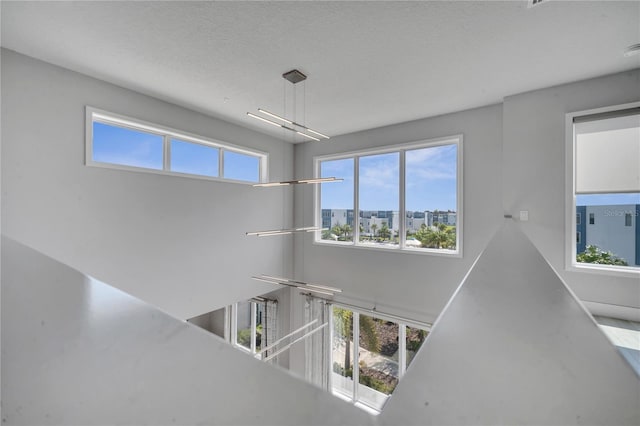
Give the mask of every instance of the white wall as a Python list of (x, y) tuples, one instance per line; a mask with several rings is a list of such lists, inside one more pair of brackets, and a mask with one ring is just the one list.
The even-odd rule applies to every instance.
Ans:
[(245, 231), (286, 226), (291, 222), (292, 193), (290, 188), (253, 188), (247, 185), (90, 167), (84, 166), (84, 107), (88, 105), (231, 143), (269, 152), (271, 179), (290, 179), (292, 174), (292, 146), (272, 138), (150, 97), (2, 49), (2, 230), (4, 234), (73, 267), (153, 304), (175, 316), (186, 319), (236, 301), (272, 290), (272, 286), (250, 280), (250, 275), (265, 273), (290, 275), (291, 243), (287, 238), (248, 238)]
[(397, 425), (455, 424), (468, 425), (635, 425), (640, 424), (639, 377), (570, 292), (533, 245), (511, 220), (505, 220), (505, 225), (491, 241), (434, 327), (397, 387), (380, 417), (382, 424)]
[[(581, 300), (640, 308), (640, 282), (637, 278), (564, 271), (565, 231), (565, 113), (625, 103), (640, 100), (640, 70), (628, 72), (507, 97), (502, 105), (492, 106), (345, 135), (324, 142), (296, 145), (296, 177), (311, 176), (314, 156), (352, 151), (385, 145), (457, 134), (464, 134), (464, 259), (375, 251), (346, 247), (312, 245), (311, 235), (295, 240), (295, 267), (298, 278), (344, 288), (346, 294), (355, 295), (363, 306), (371, 306), (369, 302), (390, 306), (386, 309), (428, 321), (437, 316), (505, 213), (517, 215), (520, 210), (529, 210), (530, 220), (523, 224), (523, 229)], [(297, 224), (310, 224), (313, 220), (313, 190), (299, 187), (295, 200)]]
[(522, 224), (522, 229), (581, 300), (640, 308), (640, 280), (636, 277), (626, 277), (580, 272), (565, 271), (565, 197), (570, 195), (565, 193), (565, 114), (573, 112), (632, 102), (640, 100), (640, 70), (627, 72), (512, 96), (504, 100), (503, 162), (504, 190), (504, 209), (515, 214), (521, 210), (529, 210), (529, 221)]
[(2, 368), (3, 424), (8, 425), (205, 425), (315, 425), (373, 424), (375, 419), (360, 410), (304, 382), (292, 378), (285, 372), (232, 348), (221, 339), (186, 322), (178, 320), (118, 290), (90, 278), (7, 238), (2, 237)]
[[(464, 134), (464, 213), (463, 258), (369, 250), (360, 248), (328, 246), (312, 243), (312, 234), (296, 239), (294, 254), (297, 278), (342, 288), (345, 296), (365, 307), (372, 307), (375, 302), (379, 310), (430, 322), (434, 321), (473, 262), (502, 221), (502, 179), (501, 175), (502, 147), (502, 106), (495, 105), (477, 109), (335, 137), (328, 141), (296, 145), (296, 177), (312, 176), (313, 156), (351, 151), (387, 145), (417, 141), (460, 134)], [(313, 224), (313, 188), (307, 185), (295, 190), (296, 225)]]

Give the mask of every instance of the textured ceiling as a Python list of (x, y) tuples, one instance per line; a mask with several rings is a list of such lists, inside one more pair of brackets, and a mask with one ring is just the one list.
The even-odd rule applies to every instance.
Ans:
[[(332, 136), (494, 103), (508, 95), (639, 67), (640, 56), (623, 57), (624, 48), (640, 41), (640, 2), (575, 1), (549, 1), (530, 9), (525, 0), (501, 2), (242, 2), (2, 2), (2, 46), (95, 77), (282, 138), (284, 132), (247, 117), (246, 112), (262, 108), (291, 117)], [(307, 82), (293, 86), (280, 78), (282, 73), (296, 67), (309, 75)]]

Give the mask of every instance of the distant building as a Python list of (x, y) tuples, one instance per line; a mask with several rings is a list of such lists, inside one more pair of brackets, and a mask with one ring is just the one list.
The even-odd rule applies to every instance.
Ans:
[[(457, 214), (453, 211), (406, 211), (405, 227), (409, 232), (414, 233), (420, 229), (423, 225), (430, 226), (434, 226), (440, 222), (449, 226), (455, 226), (457, 222)], [(396, 234), (399, 230), (399, 225), (400, 219), (398, 211), (366, 210), (360, 211), (359, 218), (359, 224), (363, 226), (362, 234), (371, 235), (381, 229), (385, 225)], [(337, 225), (349, 224), (353, 229), (354, 217), (354, 213), (353, 209), (322, 209), (321, 213), (322, 221), (322, 228), (326, 228), (330, 229)]]
[(640, 204), (632, 204), (628, 205), (576, 206), (576, 250), (578, 254), (584, 252), (587, 245), (594, 245), (603, 250), (609, 251), (618, 257), (623, 259), (630, 265), (640, 266), (640, 224), (638, 220), (640, 213)]
[(330, 229), (337, 225), (341, 226), (347, 224), (353, 227), (353, 209), (322, 209), (322, 228), (326, 228)]
[(456, 212), (450, 211), (445, 212), (443, 211), (437, 211), (433, 212), (425, 212), (427, 217), (427, 226), (433, 226), (436, 224), (440, 223), (451, 226), (455, 226), (457, 218)]

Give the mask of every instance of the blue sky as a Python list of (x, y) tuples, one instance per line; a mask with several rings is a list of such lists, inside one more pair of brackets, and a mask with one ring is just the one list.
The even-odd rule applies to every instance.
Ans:
[[(163, 136), (153, 134), (115, 126), (98, 122), (93, 122), (93, 161), (159, 170), (163, 170)], [(176, 139), (171, 139), (171, 155), (170, 170), (176, 172), (215, 177), (219, 175), (218, 164), (219, 148), (192, 143)], [(259, 182), (259, 158), (229, 151), (224, 151), (224, 178), (248, 181)]]
[[(440, 210), (456, 210), (456, 187), (457, 145), (442, 146), (406, 151), (406, 209), (411, 211)], [(399, 210), (399, 153), (384, 154), (360, 157), (359, 194), (360, 210)], [(344, 182), (324, 184), (321, 189), (322, 199), (322, 208), (343, 209), (353, 208), (353, 185), (354, 163), (353, 159), (325, 161), (321, 163), (321, 177), (333, 176), (345, 179)]]
[(640, 204), (640, 193), (631, 193), (627, 194), (601, 194), (579, 195), (576, 196), (576, 206), (587, 205), (617, 205)]

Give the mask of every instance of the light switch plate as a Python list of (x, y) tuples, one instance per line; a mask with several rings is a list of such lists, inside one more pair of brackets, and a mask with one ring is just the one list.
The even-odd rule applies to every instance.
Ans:
[(529, 212), (525, 210), (526, 211), (520, 211), (519, 217), (520, 215), (520, 221), (528, 221), (529, 219)]

